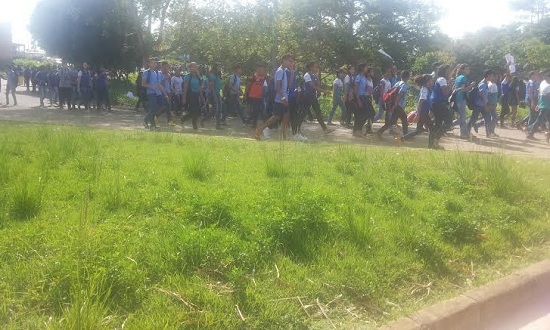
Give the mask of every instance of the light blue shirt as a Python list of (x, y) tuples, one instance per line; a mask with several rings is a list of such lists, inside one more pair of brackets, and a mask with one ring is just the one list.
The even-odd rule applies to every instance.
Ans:
[(236, 95), (239, 94), (240, 90), (241, 82), (241, 78), (235, 74), (234, 74), (230, 76), (231, 92), (232, 95)]
[[(144, 72), (143, 77), (145, 78), (147, 86), (148, 85), (154, 86), (160, 84), (162, 79), (162, 74), (159, 74), (159, 71), (149, 69)], [(154, 88), (147, 87), (147, 94), (153, 94), (160, 95), (163, 93), (159, 90), (153, 89)]]
[(408, 84), (405, 82), (402, 81), (398, 83), (402, 85), (400, 85), (400, 89), (399, 91), (400, 97), (399, 101), (397, 105), (401, 108), (403, 109), (405, 108), (405, 104), (406, 98), (409, 88)]
[(287, 76), (284, 69), (280, 66), (275, 73), (274, 79), (275, 85), (275, 99), (274, 101), (278, 103), (283, 103), (279, 92), (277, 92), (277, 87), (278, 82), (281, 82), (281, 89), (283, 96), (283, 97), (288, 99), (288, 81)]
[(484, 107), (488, 104), (488, 100), (489, 94), (487, 82), (483, 79), (478, 86), (478, 92), (482, 94), (483, 96), (484, 97), (480, 96), (476, 98), (476, 106), (483, 107)]
[(367, 79), (364, 75), (360, 74), (355, 77), (355, 83), (357, 86), (357, 92), (359, 96), (366, 96), (367, 92)]

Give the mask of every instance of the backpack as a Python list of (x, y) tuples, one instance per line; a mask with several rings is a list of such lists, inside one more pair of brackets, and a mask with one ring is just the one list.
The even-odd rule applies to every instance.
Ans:
[(397, 84), (386, 92), (382, 97), (382, 100), (385, 102), (387, 111), (392, 111), (394, 106), (396, 105), (399, 98), (401, 86), (401, 84)]
[(479, 94), (478, 87), (475, 87), (466, 93), (466, 99), (467, 105), (470, 110), (474, 110), (476, 103), (477, 99), (479, 96)]

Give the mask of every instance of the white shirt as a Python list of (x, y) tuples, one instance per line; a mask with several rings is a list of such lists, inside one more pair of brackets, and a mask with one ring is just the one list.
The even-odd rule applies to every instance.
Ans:
[(391, 89), (391, 82), (385, 78), (380, 81), (381, 86), (382, 85), (383, 85), (383, 89), (380, 90), (381, 95), (383, 95), (388, 91)]
[(422, 86), (420, 90), (420, 93), (419, 100), (428, 100), (428, 96), (429, 92), (428, 88), (424, 86)]
[(373, 79), (367, 78), (366, 87), (366, 95), (372, 95), (374, 88), (374, 86), (372, 80)]
[(350, 75), (346, 75), (346, 77), (344, 79), (344, 84), (351, 84), (351, 79)]
[(488, 89), (489, 93), (498, 93), (498, 89), (496, 84), (492, 82), (489, 82), (488, 85)]
[(308, 73), (305, 73), (304, 77), (303, 77), (305, 82), (308, 83), (306, 82), (311, 82), (312, 80), (310, 73), (306, 72)]
[(443, 87), (448, 85), (447, 79), (444, 77), (439, 77), (436, 81), (436, 83), (438, 83), (440, 87)]
[(333, 83), (333, 86), (340, 87), (338, 88), (343, 88), (344, 85), (341, 79), (340, 78), (336, 78)]
[(545, 80), (544, 80), (540, 83), (539, 90), (539, 95), (546, 95), (550, 93), (550, 84)]
[(182, 77), (174, 76), (171, 79), (171, 86), (173, 91), (177, 94), (182, 94), (183, 90), (183, 79)]

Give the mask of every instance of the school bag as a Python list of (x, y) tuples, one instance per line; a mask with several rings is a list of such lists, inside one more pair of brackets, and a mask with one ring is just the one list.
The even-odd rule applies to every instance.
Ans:
[(400, 84), (396, 84), (395, 86), (390, 89), (382, 96), (382, 100), (385, 102), (386, 106), (386, 111), (392, 111), (395, 105), (396, 105), (399, 98), (401, 86), (403, 86)]
[(475, 87), (466, 93), (466, 99), (467, 105), (470, 110), (474, 110), (476, 103), (476, 101), (479, 96), (479, 92), (477, 87)]

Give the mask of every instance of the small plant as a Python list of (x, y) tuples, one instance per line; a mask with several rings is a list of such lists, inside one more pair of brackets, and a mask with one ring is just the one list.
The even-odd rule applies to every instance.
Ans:
[(42, 190), (40, 178), (34, 182), (30, 181), (31, 180), (26, 178), (21, 182), (19, 182), (14, 191), (12, 198), (11, 214), (18, 220), (27, 220), (33, 218), (40, 212), (42, 200)]
[(186, 157), (183, 164), (185, 172), (189, 178), (194, 180), (203, 182), (209, 179), (213, 173), (213, 169), (210, 162), (208, 151), (204, 150), (196, 150), (190, 153)]

